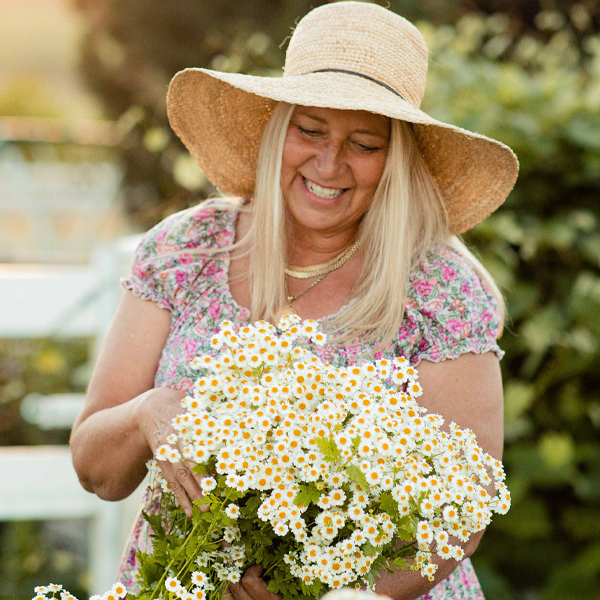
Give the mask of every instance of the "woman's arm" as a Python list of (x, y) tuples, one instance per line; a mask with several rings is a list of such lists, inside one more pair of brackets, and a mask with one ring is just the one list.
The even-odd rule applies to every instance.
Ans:
[[(181, 411), (181, 399), (186, 394), (170, 388), (154, 388), (154, 378), (162, 351), (170, 330), (170, 312), (158, 307), (154, 302), (140, 299), (128, 291), (123, 294), (121, 302), (102, 347), (88, 390), (84, 407), (73, 427), (70, 441), (74, 466), (84, 488), (106, 500), (120, 500), (134, 491), (146, 474), (145, 464), (171, 431), (170, 420)], [(161, 463), (159, 463), (178, 500), (184, 509), (191, 514), (191, 501), (201, 496), (201, 491), (195, 478), (184, 463)]]
[[(437, 363), (422, 361), (418, 368), (420, 382), (423, 388), (423, 394), (417, 401), (430, 412), (441, 414), (448, 426), (453, 421), (463, 428), (470, 428), (476, 435), (481, 448), (496, 458), (501, 458), (503, 446), (503, 405), (502, 384), (498, 358), (491, 351), (481, 355), (467, 353), (453, 360), (447, 360)], [(454, 560), (438, 559), (438, 572), (432, 582), (418, 572), (399, 571), (394, 573), (382, 572), (376, 584), (376, 592), (398, 600), (413, 600), (424, 594), (452, 573), (459, 563)], [(281, 597), (267, 590), (265, 581), (260, 577), (261, 568), (252, 566), (238, 584), (229, 584), (230, 594), (237, 600), (277, 600)], [(468, 558), (475, 550), (484, 532), (478, 532), (464, 545), (454, 538), (452, 543), (461, 545)]]

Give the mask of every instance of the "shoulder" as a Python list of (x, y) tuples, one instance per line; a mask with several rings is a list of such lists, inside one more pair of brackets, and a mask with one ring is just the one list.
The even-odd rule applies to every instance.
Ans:
[(406, 304), (406, 320), (412, 330), (412, 335), (419, 337), (421, 359), (438, 361), (447, 358), (454, 358), (464, 352), (481, 353), (491, 349), (501, 356), (496, 340), (500, 327), (500, 315), (497, 302), (491, 290), (470, 260), (451, 246), (445, 244), (432, 247), (411, 271)]
[(195, 292), (200, 293), (202, 286), (208, 285), (219, 276), (218, 257), (224, 253), (202, 253), (197, 250), (225, 248), (234, 242), (237, 211), (234, 202), (228, 206), (225, 202), (209, 201), (197, 206), (171, 215), (156, 225), (143, 236), (133, 256), (130, 275), (121, 280), (122, 286), (138, 296), (156, 302), (159, 306), (173, 311), (185, 305), (187, 294), (193, 287)]
[(496, 306), (493, 294), (471, 261), (465, 256), (448, 244), (434, 245), (411, 271), (408, 294), (418, 305), (424, 308), (428, 305), (434, 313), (436, 306), (435, 300), (442, 300), (450, 296), (463, 299), (467, 302), (471, 301), (490, 300), (492, 304)]
[(170, 215), (151, 229), (142, 237), (136, 252), (137, 258), (149, 258), (193, 248), (207, 248), (223, 246), (230, 242), (232, 225), (235, 221), (236, 212), (234, 203), (229, 210), (224, 204), (214, 201), (206, 201), (195, 207)]

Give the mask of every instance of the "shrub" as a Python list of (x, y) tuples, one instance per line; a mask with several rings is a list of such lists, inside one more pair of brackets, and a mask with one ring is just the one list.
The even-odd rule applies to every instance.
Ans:
[(600, 588), (600, 273), (600, 36), (587, 31), (577, 37), (563, 26), (542, 42), (530, 35), (512, 39), (507, 18), (466, 15), (455, 26), (419, 24), (432, 50), (425, 109), (436, 117), (503, 141), (513, 148), (522, 164), (519, 179), (507, 202), (487, 220), (465, 236), (503, 288), (510, 316), (501, 344), (507, 353), (502, 363), (505, 391), (505, 461), (515, 504), (507, 516), (496, 520), (484, 537), (474, 559), (488, 599), (525, 597), (568, 600), (597, 599)]

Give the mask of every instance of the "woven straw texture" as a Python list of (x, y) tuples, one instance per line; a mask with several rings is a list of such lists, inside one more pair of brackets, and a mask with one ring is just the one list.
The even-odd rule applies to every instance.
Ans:
[(344, 1), (322, 6), (312, 11), (298, 23), (289, 44), (283, 77), (260, 77), (198, 69), (186, 69), (174, 77), (169, 88), (167, 107), (171, 125), (213, 184), (226, 193), (241, 196), (253, 196), (257, 156), (263, 129), (277, 101), (300, 105), (367, 111), (412, 123), (418, 146), (444, 197), (449, 214), (451, 231), (456, 234), (466, 231), (487, 217), (503, 202), (515, 183), (519, 163), (510, 148), (494, 140), (436, 120), (419, 109), (424, 90), (427, 68), (427, 47), (419, 31), (405, 19), (377, 5), (360, 2)]

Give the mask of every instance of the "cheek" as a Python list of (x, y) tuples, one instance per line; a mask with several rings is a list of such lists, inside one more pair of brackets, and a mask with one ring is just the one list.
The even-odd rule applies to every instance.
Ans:
[(310, 153), (306, 147), (306, 146), (298, 142), (293, 135), (288, 135), (284, 144), (282, 155), (282, 177), (284, 173), (288, 176), (292, 175), (294, 171), (300, 167), (310, 157)]
[(374, 191), (379, 183), (385, 167), (386, 158), (385, 156), (380, 158), (374, 159), (365, 164), (364, 162), (359, 169), (355, 170), (357, 182), (360, 186), (368, 189)]

